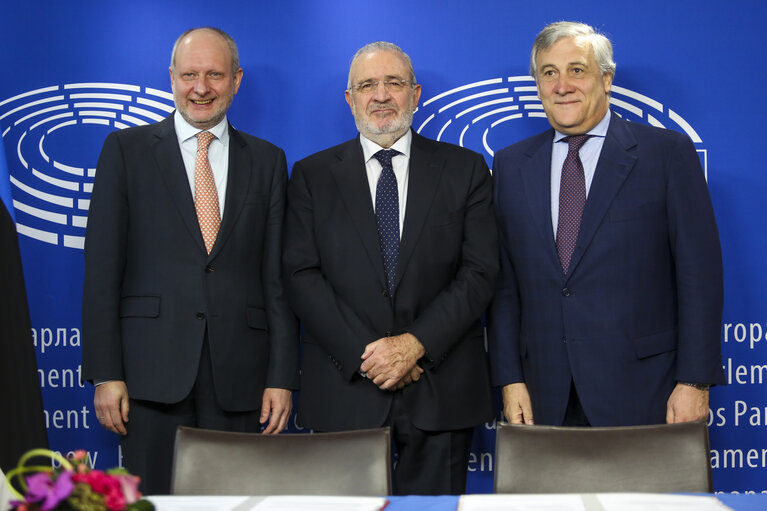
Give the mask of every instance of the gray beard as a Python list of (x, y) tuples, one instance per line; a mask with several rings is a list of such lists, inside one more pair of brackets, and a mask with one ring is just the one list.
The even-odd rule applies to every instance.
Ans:
[(392, 123), (381, 129), (377, 128), (373, 123), (366, 123), (356, 115), (354, 115), (355, 124), (359, 132), (364, 136), (382, 147), (387, 148), (389, 147), (406, 133), (412, 124), (413, 112), (412, 108), (409, 108), (398, 121)]

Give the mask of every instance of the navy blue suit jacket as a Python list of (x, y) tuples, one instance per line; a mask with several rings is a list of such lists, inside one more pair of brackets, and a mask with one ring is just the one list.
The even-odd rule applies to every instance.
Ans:
[(562, 424), (572, 379), (592, 426), (665, 423), (666, 402), (677, 381), (723, 384), (720, 348), (721, 311), (723, 298), (721, 250), (712, 206), (698, 156), (689, 138), (673, 131), (627, 122), (613, 113), (584, 210), (578, 240), (568, 275), (564, 275), (557, 256), (551, 218), (550, 175), (553, 129), (498, 151), (494, 163), (495, 199), (501, 246), (501, 267), (496, 294), (489, 313), (490, 356), (494, 385), (526, 382), (531, 397), (535, 422), (542, 424)]

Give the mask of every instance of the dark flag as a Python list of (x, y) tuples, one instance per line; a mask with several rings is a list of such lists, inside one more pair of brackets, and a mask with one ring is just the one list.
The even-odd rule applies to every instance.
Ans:
[(36, 360), (32, 337), (26, 293), (15, 223), (12, 217), (13, 207), (10, 197), (10, 184), (5, 152), (0, 138), (0, 216), (0, 466), (5, 473), (16, 465), (20, 456), (29, 449), (48, 446)]

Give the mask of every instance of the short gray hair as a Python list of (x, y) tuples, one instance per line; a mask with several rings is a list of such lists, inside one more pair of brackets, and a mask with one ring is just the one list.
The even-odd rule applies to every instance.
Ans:
[(383, 41), (378, 41), (367, 44), (358, 50), (353, 56), (350, 63), (347, 85), (347, 89), (351, 88), (352, 84), (351, 81), (351, 69), (355, 61), (364, 54), (382, 51), (392, 51), (399, 54), (405, 61), (409, 69), (411, 87), (416, 85), (416, 79), (411, 58), (398, 46), (394, 43)]
[(172, 51), (170, 66), (173, 71), (175, 71), (175, 58), (178, 47), (182, 40), (194, 31), (203, 30), (211, 31), (223, 38), (227, 45), (230, 51), (231, 58), (232, 72), (235, 73), (240, 67), (238, 51), (237, 45), (231, 36), (221, 29), (214, 27), (197, 27), (186, 31), (178, 37), (174, 44)]
[(537, 82), (537, 54), (548, 49), (561, 39), (571, 37), (581, 37), (590, 42), (595, 59), (601, 71), (601, 75), (610, 74), (615, 75), (616, 64), (613, 60), (612, 44), (606, 36), (598, 32), (592, 27), (583, 23), (562, 21), (547, 25), (537, 36), (533, 45), (530, 58), (530, 74)]

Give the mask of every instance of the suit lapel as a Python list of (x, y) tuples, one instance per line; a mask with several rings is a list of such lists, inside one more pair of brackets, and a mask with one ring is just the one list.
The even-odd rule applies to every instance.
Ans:
[(382, 288), (386, 288), (386, 283), (375, 215), (373, 208), (362, 149), (358, 137), (346, 143), (341, 145), (336, 155), (337, 161), (333, 163), (331, 170), (350, 218), (359, 236), (382, 286)]
[(531, 213), (531, 219), (543, 241), (547, 257), (558, 273), (562, 275), (562, 269), (557, 253), (551, 217), (551, 159), (554, 131), (550, 129), (534, 138), (523, 153), (529, 158), (521, 163), (521, 177), (528, 206)]
[(251, 170), (253, 163), (249, 154), (246, 149), (247, 143), (233, 127), (229, 124), (229, 151), (227, 185), (225, 206), (220, 229), (216, 240), (211, 250), (210, 258), (215, 257), (221, 249), (228, 237), (232, 232), (246, 199), (249, 189), (251, 174)]
[(580, 228), (577, 245), (572, 257), (568, 277), (573, 274), (594, 236), (615, 196), (638, 160), (630, 151), (636, 144), (636, 140), (627, 128), (626, 122), (620, 118), (613, 112), (585, 206)]
[(200, 229), (195, 209), (193, 196), (190, 189), (189, 182), (181, 154), (173, 123), (173, 113), (157, 125), (156, 137), (152, 146), (152, 152), (160, 174), (167, 188), (169, 194), (190, 234), (196, 241), (201, 250), (206, 250)]
[(405, 217), (401, 237), (396, 275), (395, 289), (405, 271), (408, 262), (417, 244), (436, 193), (438, 189), (444, 165), (444, 159), (439, 157), (437, 144), (413, 132), (410, 152), (408, 187)]

